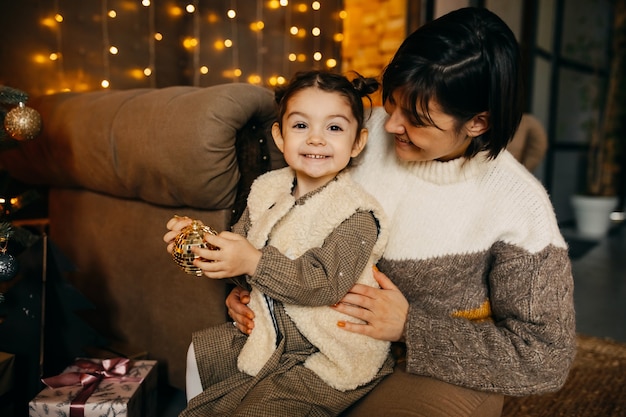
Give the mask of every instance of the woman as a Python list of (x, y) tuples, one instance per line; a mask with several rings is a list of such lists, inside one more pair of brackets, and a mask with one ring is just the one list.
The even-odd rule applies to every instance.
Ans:
[[(558, 390), (564, 382), (575, 354), (575, 331), (572, 277), (566, 244), (559, 231), (551, 203), (542, 185), (505, 150), (519, 123), (522, 112), (519, 51), (513, 34), (501, 19), (484, 8), (462, 8), (419, 28), (404, 41), (382, 76), (385, 116), (375, 112), (369, 124), (370, 143), (353, 177), (379, 200), (390, 218), (390, 239), (375, 276), (382, 289), (356, 285), (334, 308), (366, 323), (338, 322), (344, 330), (398, 343), (406, 349), (394, 371), (347, 414), (351, 415), (501, 416), (503, 396), (536, 394)], [(250, 311), (245, 308), (247, 292), (236, 288), (227, 299), (228, 312), (241, 330), (248, 333), (254, 325)]]

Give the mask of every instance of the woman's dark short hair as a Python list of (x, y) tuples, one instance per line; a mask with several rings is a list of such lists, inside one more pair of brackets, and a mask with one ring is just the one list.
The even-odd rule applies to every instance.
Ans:
[(488, 151), (489, 157), (495, 157), (504, 149), (512, 138), (520, 122), (523, 103), (519, 47), (512, 31), (498, 16), (486, 9), (469, 7), (451, 12), (419, 28), (406, 38), (383, 73), (383, 102), (394, 101), (394, 94), (401, 102), (396, 104), (407, 110), (417, 125), (433, 125), (427, 109), (432, 99), (439, 104), (443, 112), (455, 117), (457, 130), (476, 115), (485, 111), (489, 112), (490, 130), (473, 140), (464, 156), (471, 157), (482, 151)]

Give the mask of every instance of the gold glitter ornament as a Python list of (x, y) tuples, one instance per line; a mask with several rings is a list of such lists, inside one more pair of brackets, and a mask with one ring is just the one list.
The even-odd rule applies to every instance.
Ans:
[(41, 115), (35, 110), (26, 106), (23, 102), (19, 102), (19, 105), (8, 112), (5, 117), (4, 122), (5, 131), (13, 138), (19, 140), (27, 140), (35, 138), (40, 133), (41, 127)]
[(205, 234), (217, 235), (218, 233), (210, 227), (205, 225), (200, 221), (194, 220), (190, 225), (182, 229), (174, 240), (174, 247), (172, 253), (174, 260), (186, 273), (198, 276), (204, 275), (200, 269), (193, 265), (193, 261), (197, 258), (204, 259), (194, 254), (191, 250), (194, 247), (206, 248), (213, 250), (218, 250), (220, 249), (205, 242), (204, 237)]

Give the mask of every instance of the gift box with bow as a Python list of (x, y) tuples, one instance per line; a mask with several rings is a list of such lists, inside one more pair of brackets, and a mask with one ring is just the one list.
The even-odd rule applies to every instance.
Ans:
[(146, 360), (135, 361), (125, 358), (101, 359), (78, 359), (60, 374), (42, 380), (46, 386), (29, 404), (29, 417), (59, 416), (80, 417), (120, 416), (135, 417), (155, 415), (156, 407), (156, 383), (157, 376), (156, 361)]

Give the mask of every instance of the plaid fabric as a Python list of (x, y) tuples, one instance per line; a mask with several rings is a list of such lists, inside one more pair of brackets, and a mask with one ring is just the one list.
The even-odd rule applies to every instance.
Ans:
[(203, 330), (194, 334), (193, 342), (203, 386), (209, 388), (190, 401), (187, 407), (180, 415), (181, 417), (220, 416), (280, 417), (285, 416), (335, 416), (367, 393), (385, 376), (393, 371), (393, 359), (389, 358), (373, 381), (352, 391), (341, 392), (328, 386), (314, 373), (302, 365), (305, 359), (317, 350), (300, 333), (285, 313), (281, 303), (276, 303), (275, 314), (283, 337), (273, 355), (256, 377), (252, 377), (237, 370), (237, 356), (247, 337), (229, 323)]

